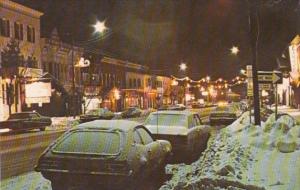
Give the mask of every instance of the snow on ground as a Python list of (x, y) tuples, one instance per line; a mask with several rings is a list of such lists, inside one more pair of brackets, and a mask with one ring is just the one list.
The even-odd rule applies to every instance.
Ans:
[(42, 177), (42, 176), (40, 173), (36, 172), (29, 172), (19, 176), (3, 180), (2, 182), (1, 180), (0, 189), (3, 190), (51, 190), (51, 182)]
[(51, 130), (66, 129), (71, 128), (71, 127), (76, 125), (79, 124), (79, 118), (77, 115), (75, 118), (71, 117), (52, 117), (51, 120), (52, 120), (52, 124), (50, 128)]
[(226, 128), (219, 131), (214, 132), (208, 143), (208, 147), (202, 154), (200, 159), (190, 165), (181, 164), (177, 165), (167, 165), (166, 172), (173, 175), (172, 179), (162, 186), (160, 190), (175, 189), (233, 189), (252, 189), (291, 190), (300, 189), (300, 127), (292, 117), (288, 116), (283, 116), (276, 121), (274, 115), (271, 115), (267, 121), (260, 126), (249, 125), (249, 114), (244, 113), (242, 117)]

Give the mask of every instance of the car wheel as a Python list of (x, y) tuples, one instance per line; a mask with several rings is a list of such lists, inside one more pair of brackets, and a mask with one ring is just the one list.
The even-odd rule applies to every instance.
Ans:
[(45, 128), (47, 127), (44, 127), (40, 128), (40, 131), (45, 131)]

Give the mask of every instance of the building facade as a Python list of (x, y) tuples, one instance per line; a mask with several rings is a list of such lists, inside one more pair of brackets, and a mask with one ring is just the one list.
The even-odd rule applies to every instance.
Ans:
[(292, 101), (292, 105), (299, 108), (300, 110), (300, 36), (299, 34), (295, 36), (295, 37), (291, 42), (289, 48), (289, 54), (291, 67), (290, 78), (292, 85), (293, 94)]
[[(51, 104), (53, 105), (53, 109), (59, 109), (63, 113), (59, 114), (62, 115), (65, 111), (64, 115), (80, 114), (83, 111), (81, 110), (83, 91), (84, 91), (83, 86), (83, 68), (77, 66), (84, 52), (84, 49), (62, 41), (60, 37), (56, 28), (54, 28), (49, 38), (41, 38), (40, 46), (42, 51), (42, 57), (41, 61), (43, 70), (48, 73), (59, 89), (53, 89), (53, 91), (57, 91), (57, 93), (53, 93), (53, 96)], [(74, 92), (73, 89), (73, 79), (74, 81)], [(61, 97), (56, 95), (61, 93)], [(59, 91), (60, 88), (64, 88)], [(53, 103), (55, 102), (59, 104)]]
[(0, 103), (0, 107), (1, 111), (0, 120), (6, 119), (10, 113), (19, 112), (25, 105), (25, 91), (24, 84), (27, 79), (37, 77), (36, 74), (41, 74), (41, 60), (40, 37), (40, 17), (44, 14), (40, 12), (11, 1), (9, 0), (0, 0), (0, 55), (1, 83), (1, 93), (2, 100)]

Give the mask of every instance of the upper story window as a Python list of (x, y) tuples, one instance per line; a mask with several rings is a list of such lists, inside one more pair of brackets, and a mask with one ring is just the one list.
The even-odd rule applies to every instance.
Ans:
[(1, 36), (10, 37), (10, 31), (9, 20), (4, 18), (1, 18), (0, 21), (0, 34)]
[(137, 81), (138, 85), (137, 83), (139, 89), (140, 87), (141, 89), (141, 79), (138, 79)]
[(27, 41), (30, 42), (34, 43), (35, 41), (35, 28), (31, 26), (27, 26)]
[(129, 82), (129, 88), (132, 88), (133, 84), (132, 86), (132, 79), (130, 77)]
[(15, 37), (15, 38), (19, 40), (23, 40), (23, 24), (16, 22), (14, 23)]

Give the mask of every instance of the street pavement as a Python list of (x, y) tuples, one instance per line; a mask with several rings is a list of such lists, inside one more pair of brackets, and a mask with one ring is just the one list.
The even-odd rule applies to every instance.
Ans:
[[(16, 133), (2, 133), (0, 143), (1, 150), (0, 154), (1, 158), (1, 190), (13, 190), (17, 189), (26, 190), (35, 190), (42, 189), (44, 190), (51, 189), (51, 185), (49, 181), (45, 179), (38, 173), (33, 171), (34, 166), (37, 162), (39, 156), (51, 142), (58, 138), (65, 130), (73, 126), (76, 120), (69, 118), (54, 118), (54, 125), (46, 128), (46, 131), (42, 131), (34, 130), (23, 133), (18, 132)], [(208, 108), (206, 109), (193, 109), (193, 111), (199, 112), (202, 118), (208, 118), (209, 113), (214, 109), (212, 108)], [(161, 185), (163, 181), (157, 182), (149, 180), (148, 182), (149, 190), (156, 189)], [(127, 119), (142, 123), (146, 120), (146, 116), (137, 118), (133, 118)]]

